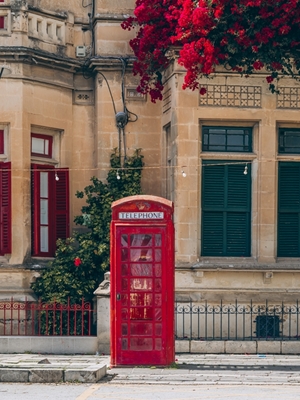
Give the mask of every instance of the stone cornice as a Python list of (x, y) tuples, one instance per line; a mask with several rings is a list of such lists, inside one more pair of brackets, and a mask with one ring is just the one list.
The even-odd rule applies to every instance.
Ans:
[(45, 66), (49, 68), (56, 68), (67, 71), (76, 72), (80, 71), (83, 65), (83, 61), (75, 59), (62, 56), (61, 57), (56, 54), (42, 51), (41, 50), (24, 47), (4, 46), (0, 46), (0, 61), (4, 60), (5, 62), (10, 63), (17, 63), (22, 62), (32, 64), (37, 64)]

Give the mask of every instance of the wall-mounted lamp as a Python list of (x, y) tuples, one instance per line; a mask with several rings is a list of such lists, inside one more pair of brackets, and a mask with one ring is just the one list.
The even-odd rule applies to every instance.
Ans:
[(11, 68), (5, 65), (0, 65), (0, 78), (3, 77), (5, 77), (11, 74), (12, 72)]

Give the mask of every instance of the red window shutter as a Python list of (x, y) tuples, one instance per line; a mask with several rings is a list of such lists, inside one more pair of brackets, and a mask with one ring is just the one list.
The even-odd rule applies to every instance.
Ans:
[(69, 235), (69, 169), (56, 169), (55, 172), (60, 180), (55, 180), (55, 236), (56, 240), (60, 238), (61, 239), (66, 239)]
[(3, 255), (11, 252), (11, 163), (10, 162), (6, 163), (0, 163), (0, 254)]
[(39, 197), (39, 176), (38, 165), (32, 163), (31, 168), (32, 169), (31, 176), (31, 214), (32, 222), (31, 226), (32, 226), (31, 230), (32, 248), (32, 255), (39, 255), (39, 216), (40, 212)]
[(0, 154), (4, 154), (4, 130), (0, 130)]
[(0, 16), (0, 29), (4, 29), (4, 16)]

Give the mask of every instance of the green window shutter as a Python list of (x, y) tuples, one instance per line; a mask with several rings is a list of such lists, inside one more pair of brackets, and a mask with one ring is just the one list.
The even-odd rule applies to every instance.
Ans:
[(215, 162), (217, 165), (213, 165), (213, 162), (203, 162), (202, 177), (202, 256), (250, 256), (250, 241), (251, 203), (251, 165), (248, 163), (248, 173), (244, 175), (245, 164), (235, 163), (227, 164), (221, 161)]
[(300, 226), (299, 222), (300, 214), (300, 163), (292, 162), (280, 162), (279, 164), (278, 179), (279, 177), (278, 186), (278, 244), (277, 257), (300, 257)]
[(202, 255), (206, 256), (207, 255), (212, 255), (212, 251), (214, 256), (222, 256), (224, 252), (223, 247), (224, 249), (224, 238), (223, 229), (224, 231), (223, 223), (224, 219), (223, 212), (215, 212), (205, 211), (202, 215)]

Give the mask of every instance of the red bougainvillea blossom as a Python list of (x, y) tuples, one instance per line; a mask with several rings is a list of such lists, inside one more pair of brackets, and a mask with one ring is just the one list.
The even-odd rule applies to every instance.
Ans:
[(77, 256), (74, 260), (74, 265), (77, 267), (79, 267), (82, 263), (81, 259), (78, 257)]
[(186, 69), (186, 73), (183, 87), (206, 93), (199, 84), (199, 77), (213, 75), (218, 65), (248, 76), (258, 71), (265, 71), (271, 92), (276, 90), (273, 80), (282, 75), (286, 75), (296, 78), (300, 71), (300, 0), (137, 0), (134, 12), (134, 16), (127, 19), (121, 24), (124, 29), (137, 29), (136, 37), (129, 42), (136, 57), (134, 65), (134, 73), (141, 76), (138, 90), (143, 93), (149, 93), (153, 102), (162, 98), (163, 85), (161, 71), (166, 68), (169, 64), (175, 49), (179, 49), (178, 63)]

